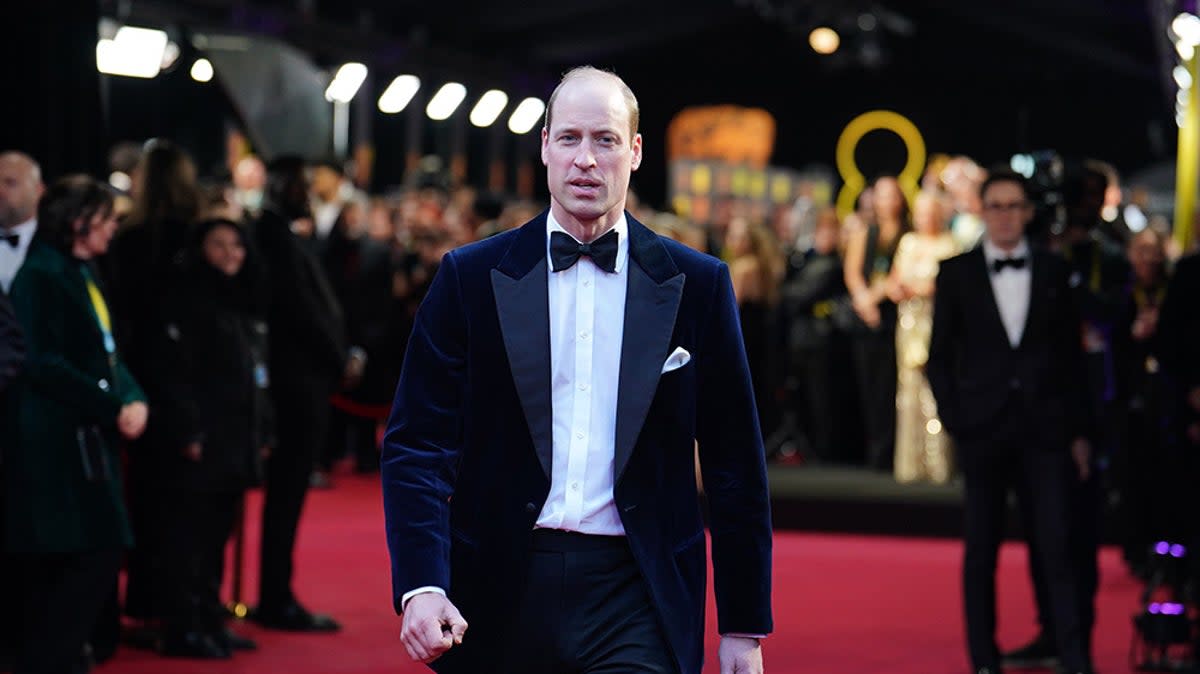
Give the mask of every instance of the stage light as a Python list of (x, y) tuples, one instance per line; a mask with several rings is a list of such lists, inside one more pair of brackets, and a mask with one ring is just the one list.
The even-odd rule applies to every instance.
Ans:
[(210, 60), (203, 58), (199, 58), (193, 64), (190, 70), (190, 74), (193, 80), (203, 83), (211, 81), (214, 74), (214, 70)]
[(494, 123), (508, 102), (508, 96), (503, 91), (492, 89), (483, 94), (470, 113), (470, 122), (477, 127), (486, 128)]
[(164, 48), (163, 54), (160, 66), (160, 70), (167, 70), (173, 66), (180, 55), (181, 51), (178, 45), (172, 41), (168, 41)]
[(126, 173), (121, 171), (117, 171), (110, 174), (108, 182), (114, 188), (122, 192), (129, 192), (132, 186), (132, 182), (131, 177)]
[(396, 77), (378, 99), (378, 107), (380, 111), (389, 114), (394, 114), (403, 110), (409, 103), (420, 88), (420, 79), (410, 73)]
[(325, 92), (325, 97), (329, 102), (348, 103), (352, 100), (366, 78), (368, 70), (364, 64), (352, 62), (341, 65)]
[(113, 39), (102, 39), (97, 42), (96, 51), (96, 61), (98, 71), (105, 74), (143, 78), (152, 78), (158, 75), (161, 69), (168, 40), (166, 32), (159, 30), (127, 26), (123, 26), (117, 30)]
[(1032, 155), (1026, 154), (1017, 154), (1012, 157), (1010, 161), (1010, 168), (1015, 172), (1023, 176), (1028, 179), (1032, 177), (1036, 169), (1036, 161)]
[(466, 95), (466, 87), (458, 82), (447, 82), (437, 91), (426, 107), (426, 113), (430, 119), (437, 121), (448, 119), (463, 101)]
[(508, 120), (508, 129), (518, 135), (527, 133), (537, 124), (545, 111), (545, 104), (539, 99), (532, 96), (521, 101)]
[(1185, 12), (1179, 14), (1172, 20), (1171, 27), (1171, 32), (1178, 42), (1184, 43), (1194, 46), (1200, 45), (1200, 17), (1190, 13)]
[(830, 28), (826, 27), (818, 27), (811, 32), (809, 38), (809, 43), (813, 50), (822, 55), (828, 55), (836, 52), (840, 45), (840, 37), (837, 32)]
[(1177, 41), (1175, 45), (1176, 50), (1181, 60), (1186, 61), (1192, 59), (1195, 53), (1195, 46), (1191, 44), (1181, 41)]
[(1181, 89), (1189, 89), (1192, 85), (1192, 76), (1187, 67), (1180, 65), (1176, 65), (1172, 72), (1173, 79)]

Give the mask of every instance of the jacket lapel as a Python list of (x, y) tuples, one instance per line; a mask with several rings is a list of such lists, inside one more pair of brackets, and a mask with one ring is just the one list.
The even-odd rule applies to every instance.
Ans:
[(1029, 306), (1019, 347), (1024, 345), (1032, 331), (1040, 329), (1040, 325), (1044, 308), (1045, 297), (1042, 290), (1045, 286), (1045, 278), (1047, 262), (1039, 253), (1031, 250), (1028, 255), (1031, 266), (1031, 276)]
[(620, 480), (641, 431), (657, 388), (662, 366), (668, 355), (686, 276), (680, 273), (658, 236), (627, 214), (630, 242), (630, 258), (620, 365), (615, 434), (614, 483)]
[(491, 273), (496, 308), (513, 379), (539, 461), (547, 476), (551, 476), (553, 428), (550, 365), (550, 339), (546, 250), (546, 212), (520, 228), (511, 249)]

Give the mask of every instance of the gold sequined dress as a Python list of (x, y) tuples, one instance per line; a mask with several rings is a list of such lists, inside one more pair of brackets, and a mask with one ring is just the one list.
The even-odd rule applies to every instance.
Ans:
[[(928, 481), (941, 484), (949, 481), (953, 473), (953, 446), (937, 415), (937, 405), (924, 372), (928, 355), (933, 313), (933, 298), (917, 296), (899, 303), (896, 333), (898, 382), (897, 387), (897, 431), (894, 465), (896, 479), (901, 482)], [(958, 253), (958, 246), (949, 232), (932, 238), (908, 232), (899, 242), (894, 265), (901, 282), (924, 285), (936, 279), (940, 261)]]

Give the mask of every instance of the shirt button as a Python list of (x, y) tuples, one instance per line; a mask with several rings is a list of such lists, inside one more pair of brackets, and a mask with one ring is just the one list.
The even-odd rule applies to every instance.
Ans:
[(580, 332), (580, 338), (584, 340), (588, 339), (590, 333), (586, 330)]
[(590, 279), (586, 279), (583, 281), (583, 285), (586, 287), (590, 286), (591, 282)]
[(586, 391), (588, 388), (588, 384), (586, 383), (580, 383), (577, 388), (581, 391)]
[(582, 439), (584, 438), (584, 434), (581, 432), (577, 432), (574, 436), (578, 439)]
[(580, 489), (580, 484), (577, 482), (572, 482), (571, 487), (572, 491), (578, 492)]

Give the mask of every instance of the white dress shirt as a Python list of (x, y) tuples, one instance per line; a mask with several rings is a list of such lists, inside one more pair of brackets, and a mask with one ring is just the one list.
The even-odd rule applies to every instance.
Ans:
[[(998, 310), (1011, 345), (1014, 349), (1020, 344), (1025, 326), (1030, 303), (1033, 260), (1027, 243), (1024, 239), (1011, 251), (1002, 251), (985, 237), (982, 244), (988, 274)], [(1006, 267), (1000, 272), (993, 271), (993, 261), (998, 259), (1025, 258), (1025, 266), (1020, 269)]]
[(25, 260), (26, 255), (37, 228), (37, 222), (36, 217), (6, 230), (0, 229), (0, 235), (18, 235), (20, 239), (16, 248), (11, 247), (7, 242), (0, 240), (0, 287), (6, 294), (10, 291), (12, 282), (17, 272)]
[(551, 488), (535, 526), (597, 535), (625, 535), (613, 498), (613, 478), (618, 380), (623, 333), (629, 257), (628, 226), (623, 214), (613, 228), (619, 237), (615, 273), (602, 272), (589, 257), (582, 257), (570, 268), (554, 273), (549, 258), (549, 234), (564, 230), (551, 213), (547, 219), (547, 260), (550, 337), (551, 394), (553, 426)]

